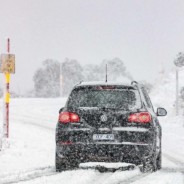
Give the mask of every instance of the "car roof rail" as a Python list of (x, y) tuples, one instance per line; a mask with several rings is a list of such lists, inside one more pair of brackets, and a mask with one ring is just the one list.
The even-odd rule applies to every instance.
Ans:
[(78, 83), (81, 84), (85, 81), (82, 80)]
[(140, 84), (136, 81), (132, 81), (131, 84), (132, 85), (136, 84), (136, 85)]
[(75, 84), (74, 87), (79, 85), (83, 83), (85, 81), (81, 80), (80, 82)]
[(131, 84), (132, 85), (134, 85), (138, 87), (139, 88), (144, 87), (144, 85), (136, 81), (132, 81)]

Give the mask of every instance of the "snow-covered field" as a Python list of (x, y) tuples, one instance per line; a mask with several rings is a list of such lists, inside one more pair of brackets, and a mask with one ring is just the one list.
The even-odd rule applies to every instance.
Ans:
[[(164, 92), (156, 90), (151, 93), (153, 103), (155, 102), (156, 106), (160, 106), (160, 104), (168, 109), (168, 117), (160, 118), (160, 120), (163, 130), (163, 169), (157, 172), (145, 174), (141, 173), (137, 167), (131, 171), (121, 171), (101, 173), (97, 170), (91, 169), (80, 169), (72, 171), (67, 171), (60, 173), (56, 173), (54, 168), (55, 146), (55, 126), (57, 121), (59, 109), (64, 106), (66, 99), (62, 98), (48, 99), (12, 99), (10, 106), (10, 138), (5, 146), (8, 148), (3, 148), (0, 152), (0, 183), (9, 183), (41, 184), (52, 183), (57, 184), (61, 183), (66, 184), (126, 184), (130, 183), (137, 184), (184, 184), (184, 148), (183, 144), (184, 140), (184, 119), (182, 116), (174, 117), (173, 107), (174, 97), (171, 99), (167, 97), (163, 98)], [(163, 88), (166, 96), (167, 89)], [(2, 106), (0, 106), (0, 111), (2, 111)], [(112, 167), (116, 167), (116, 164)], [(113, 165), (109, 165), (110, 168)]]

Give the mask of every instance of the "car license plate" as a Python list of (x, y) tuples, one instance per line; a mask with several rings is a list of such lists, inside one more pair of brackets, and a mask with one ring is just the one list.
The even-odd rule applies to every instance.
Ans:
[(114, 140), (114, 134), (94, 134), (93, 136), (93, 140), (97, 141), (100, 140)]

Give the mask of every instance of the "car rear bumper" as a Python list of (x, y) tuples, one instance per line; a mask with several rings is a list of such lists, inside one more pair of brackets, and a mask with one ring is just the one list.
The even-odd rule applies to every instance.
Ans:
[(133, 143), (129, 142), (115, 143), (100, 142), (96, 143), (87, 143), (89, 144), (80, 143), (67, 145), (57, 144), (56, 148), (56, 152), (59, 157), (64, 159), (70, 157), (76, 158), (79, 162), (100, 161), (111, 161), (109, 162), (116, 161), (125, 161), (130, 163), (139, 164), (143, 161), (144, 157), (149, 155), (150, 154), (152, 149), (152, 145), (144, 143)]

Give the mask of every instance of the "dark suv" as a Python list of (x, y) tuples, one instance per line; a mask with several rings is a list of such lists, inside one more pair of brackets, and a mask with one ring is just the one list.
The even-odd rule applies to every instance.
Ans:
[(155, 114), (152, 104), (144, 86), (134, 81), (128, 85), (113, 83), (81, 83), (75, 86), (69, 97), (65, 107), (61, 108), (59, 112), (59, 117), (56, 129), (56, 158), (55, 163), (56, 167), (56, 171), (61, 171), (78, 167), (81, 162), (97, 161), (102, 162), (126, 162), (141, 166), (143, 171), (155, 171), (161, 168), (161, 128), (157, 116), (164, 116), (167, 114), (166, 110), (162, 108), (158, 108)]

